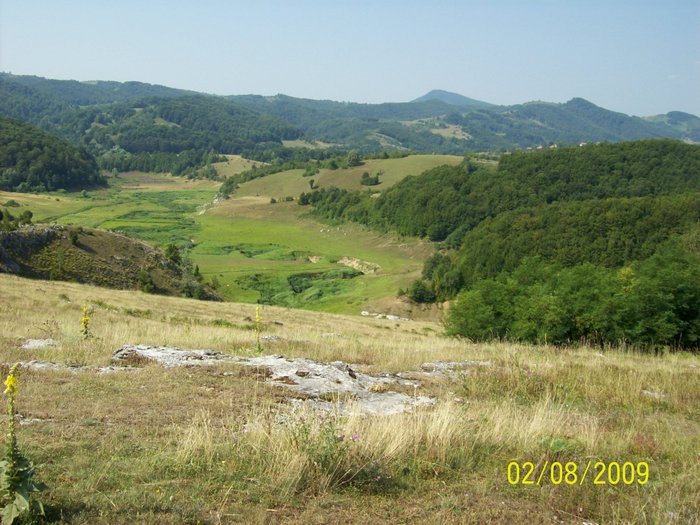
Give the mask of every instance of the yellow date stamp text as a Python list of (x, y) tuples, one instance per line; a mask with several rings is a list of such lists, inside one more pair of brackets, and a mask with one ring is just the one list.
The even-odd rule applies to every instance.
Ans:
[(586, 463), (550, 461), (546, 460), (541, 465), (528, 461), (521, 462), (511, 461), (507, 467), (507, 480), (510, 485), (534, 485), (539, 486), (544, 484), (563, 485), (581, 485), (588, 483), (601, 486), (634, 485), (646, 485), (650, 480), (650, 472), (648, 463), (643, 461), (635, 463), (628, 461), (624, 462), (612, 461), (608, 462), (590, 460)]

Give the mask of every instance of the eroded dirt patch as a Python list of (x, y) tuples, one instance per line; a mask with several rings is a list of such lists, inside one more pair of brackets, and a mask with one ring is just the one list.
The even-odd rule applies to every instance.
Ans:
[(338, 260), (338, 264), (346, 266), (352, 268), (361, 272), (364, 274), (373, 274), (377, 273), (381, 270), (381, 266), (377, 264), (350, 257), (344, 257)]

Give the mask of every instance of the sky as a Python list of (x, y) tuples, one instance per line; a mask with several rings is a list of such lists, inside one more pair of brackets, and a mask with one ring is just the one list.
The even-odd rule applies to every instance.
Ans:
[(410, 101), (436, 88), (497, 104), (515, 104), (536, 100), (560, 103), (579, 96), (608, 109), (642, 117), (677, 110), (700, 115), (700, 0), (420, 0), (276, 0), (197, 0), (119, 0), (0, 0), (0, 71), (59, 79), (139, 81), (222, 95), (247, 94), (273, 95), (280, 93), (298, 97), (369, 103)]

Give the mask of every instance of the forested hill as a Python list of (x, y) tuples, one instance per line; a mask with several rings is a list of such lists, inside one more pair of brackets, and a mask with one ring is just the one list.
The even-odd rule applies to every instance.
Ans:
[(18, 77), (0, 76), (0, 115), (23, 120), (72, 142), (86, 147), (96, 156), (116, 148), (132, 153), (151, 152), (179, 153), (186, 150), (211, 151), (218, 153), (236, 153), (263, 147), (282, 147), (281, 140), (298, 138), (302, 132), (286, 122), (221, 97), (193, 94), (151, 85), (107, 83), (88, 84), (69, 81), (52, 81), (30, 77), (21, 77), (25, 82), (18, 82)]
[(458, 94), (442, 90), (432, 90), (424, 95), (413, 100), (413, 102), (419, 102), (433, 100), (438, 100), (454, 106), (469, 107), (487, 107), (492, 106), (492, 104), (482, 101), (474, 99)]
[(472, 162), (454, 168), (444, 167), (400, 182), (375, 200), (375, 218), (403, 234), (429, 236), (436, 240), (448, 239), (451, 246), (460, 246), (465, 233), (479, 225), (485, 218), (496, 217), (502, 212), (562, 202), (591, 201), (614, 198), (654, 197), (700, 192), (700, 147), (669, 140), (646, 140), (622, 143), (594, 145), (502, 156), (495, 173), (488, 169), (476, 169)]
[(415, 282), (407, 292), (414, 301), (429, 302), (458, 298), (448, 323), (453, 333), (477, 339), (508, 337), (531, 341), (560, 343), (584, 338), (601, 342), (696, 346), (700, 344), (700, 147), (669, 140), (647, 140), (504, 155), (495, 170), (469, 160), (456, 167), (441, 167), (399, 182), (378, 197), (332, 189), (318, 191), (302, 199), (315, 207), (315, 213), (331, 219), (356, 220), (378, 228), (445, 241), (438, 252), (426, 261), (422, 279)]
[(441, 241), (447, 238), (452, 246), (460, 246), (462, 235), (485, 219), (506, 211), (565, 201), (670, 195), (700, 191), (700, 147), (669, 140), (645, 140), (625, 143), (593, 145), (536, 152), (526, 152), (502, 156), (496, 172), (468, 161), (457, 167), (440, 167), (416, 177), (408, 177), (375, 199), (366, 199), (357, 204), (340, 209), (338, 204), (349, 202), (343, 197), (330, 194), (316, 205), (335, 217), (357, 217), (374, 226), (389, 228), (406, 235), (428, 236), (432, 240)]
[(34, 76), (23, 76), (0, 73), (0, 82), (4, 81), (29, 88), (34, 92), (54, 99), (68, 106), (86, 106), (112, 103), (146, 97), (153, 97), (170, 98), (196, 94), (196, 92), (133, 81), (129, 82), (100, 81), (82, 82), (71, 80), (55, 80)]
[(12, 191), (44, 191), (64, 188), (77, 190), (101, 184), (105, 181), (100, 175), (95, 159), (83, 149), (70, 144), (35, 127), (18, 121), (0, 117), (0, 189)]
[[(97, 151), (104, 151), (117, 147), (132, 153), (151, 152), (166, 152), (175, 153), (192, 149), (210, 151), (226, 154), (236, 154), (264, 143), (281, 146), (281, 140), (297, 138), (300, 134), (297, 129), (276, 118), (259, 114), (250, 109), (221, 98), (197, 95), (166, 99), (157, 98), (139, 99), (135, 101), (119, 103), (97, 110), (93, 108), (82, 109), (77, 115), (82, 118), (83, 141)], [(67, 127), (63, 133), (69, 134)]]

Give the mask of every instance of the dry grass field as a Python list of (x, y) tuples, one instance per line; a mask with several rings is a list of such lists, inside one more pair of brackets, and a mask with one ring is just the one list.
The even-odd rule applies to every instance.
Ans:
[[(144, 362), (127, 371), (21, 369), (17, 403), (19, 448), (35, 462), (38, 478), (51, 488), (43, 497), (51, 522), (75, 524), (194, 523), (597, 523), (700, 523), (700, 357), (688, 354), (644, 355), (625, 349), (531, 347), (504, 343), (476, 345), (442, 336), (439, 323), (395, 321), (266, 307), (260, 313), (263, 338), (263, 353), (351, 363), (359, 371), (377, 373), (405, 372), (422, 383), (409, 394), (433, 396), (435, 405), (394, 416), (361, 416), (323, 411), (312, 402), (296, 402), (261, 377), (235, 364), (167, 369)], [(108, 366), (113, 351), (126, 343), (212, 349), (237, 356), (255, 353), (255, 309), (253, 305), (202, 302), (0, 275), (0, 360), (4, 374), (13, 362), (47, 361), (75, 365)], [(576, 482), (547, 469), (539, 485), (508, 482), (508, 465), (515, 461), (525, 469), (529, 460), (538, 476), (545, 464), (577, 465)], [(467, 360), (483, 363), (453, 375), (420, 375), (421, 363)], [(597, 461), (613, 472), (612, 463), (633, 465), (625, 480), (594, 476)], [(21, 348), (23, 340), (53, 338), (54, 347), (31, 350)], [(83, 303), (89, 306), (90, 338), (80, 334)], [(581, 484), (584, 467), (591, 462), (591, 471)], [(650, 466), (645, 483), (640, 463)]]

